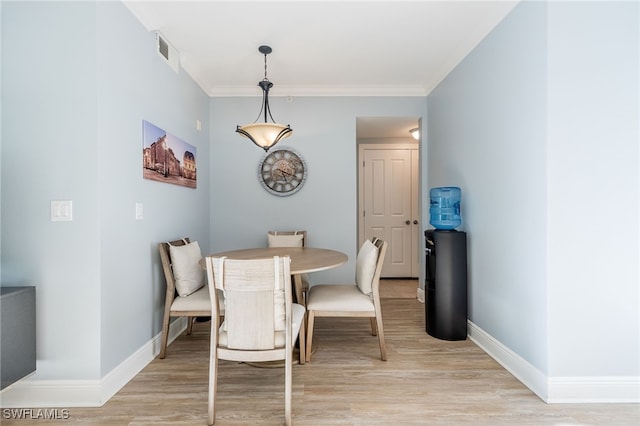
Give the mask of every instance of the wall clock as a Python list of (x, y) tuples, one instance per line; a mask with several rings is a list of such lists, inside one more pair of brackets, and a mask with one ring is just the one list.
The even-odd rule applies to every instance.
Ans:
[(260, 181), (266, 190), (272, 194), (280, 196), (288, 196), (298, 191), (303, 185), (307, 176), (307, 166), (301, 155), (292, 149), (287, 147), (281, 147), (267, 153), (260, 163), (258, 172)]

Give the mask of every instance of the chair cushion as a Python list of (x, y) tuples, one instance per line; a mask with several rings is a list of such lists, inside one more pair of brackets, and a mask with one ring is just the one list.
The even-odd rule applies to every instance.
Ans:
[(204, 286), (205, 282), (205, 272), (200, 263), (202, 257), (200, 248), (197, 241), (180, 246), (169, 245), (170, 254), (176, 289), (180, 297), (186, 297)]
[(207, 311), (211, 312), (211, 305), (208, 286), (204, 286), (187, 296), (175, 298), (173, 303), (171, 306), (171, 312)]
[(378, 256), (378, 249), (370, 240), (366, 240), (361, 247), (357, 256), (356, 265), (356, 284), (362, 293), (368, 295), (372, 294), (372, 283), (375, 272)]
[(334, 285), (325, 284), (321, 285), (315, 285), (310, 288), (307, 304), (307, 310), (335, 312), (351, 311), (368, 312), (375, 312), (375, 307), (371, 297), (362, 293), (355, 285)]
[(268, 234), (268, 247), (303, 247), (303, 242), (304, 234), (288, 234), (280, 235)]

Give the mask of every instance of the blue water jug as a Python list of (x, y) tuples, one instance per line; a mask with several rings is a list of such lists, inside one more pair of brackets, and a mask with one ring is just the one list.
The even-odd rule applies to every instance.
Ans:
[(461, 189), (458, 187), (438, 187), (430, 189), (430, 224), (437, 229), (447, 230), (451, 230), (461, 225), (460, 205), (461, 195)]

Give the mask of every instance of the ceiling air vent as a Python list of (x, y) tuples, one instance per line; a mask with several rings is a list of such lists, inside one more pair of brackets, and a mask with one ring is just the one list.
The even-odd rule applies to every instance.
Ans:
[(179, 55), (177, 50), (172, 46), (169, 43), (161, 34), (157, 32), (156, 34), (157, 48), (157, 52), (174, 71), (178, 74), (179, 66)]

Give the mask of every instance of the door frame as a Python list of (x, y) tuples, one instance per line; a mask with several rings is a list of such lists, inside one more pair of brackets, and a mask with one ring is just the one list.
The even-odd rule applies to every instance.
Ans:
[[(364, 151), (369, 149), (390, 150), (406, 149), (417, 150), (418, 156), (417, 164), (418, 170), (415, 171), (417, 188), (413, 191), (415, 206), (412, 206), (418, 221), (421, 221), (420, 194), (420, 184), (421, 168), (420, 164), (421, 152), (421, 144), (418, 141), (414, 142), (382, 143), (370, 143), (364, 142), (358, 144), (357, 158), (358, 180), (357, 188), (358, 198), (357, 214), (358, 240), (358, 248), (364, 243), (365, 230), (364, 225), (364, 171), (362, 165), (364, 158)], [(420, 271), (421, 263), (420, 258), (421, 248), (419, 245), (421, 240), (418, 237), (417, 233), (413, 233), (412, 238), (412, 244), (414, 247), (417, 258), (412, 268), (417, 268), (414, 274), (418, 279), (421, 275)]]

